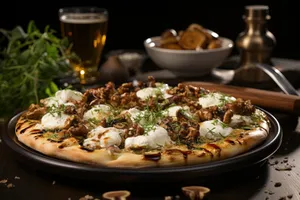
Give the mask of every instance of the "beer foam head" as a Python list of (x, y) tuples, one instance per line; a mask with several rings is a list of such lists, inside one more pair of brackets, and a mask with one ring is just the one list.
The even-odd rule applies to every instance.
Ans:
[(103, 14), (93, 13), (66, 13), (68, 14), (64, 14), (60, 17), (60, 21), (67, 23), (82, 24), (100, 23), (106, 22), (108, 19), (108, 17), (107, 16)]

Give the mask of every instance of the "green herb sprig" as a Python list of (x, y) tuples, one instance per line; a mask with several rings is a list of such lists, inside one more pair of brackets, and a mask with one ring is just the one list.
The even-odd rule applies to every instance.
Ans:
[(53, 95), (58, 89), (57, 85), (54, 83), (54, 79), (57, 78), (67, 72), (71, 72), (72, 70), (68, 61), (69, 58), (76, 57), (74, 53), (70, 53), (71, 49), (67, 39), (61, 39), (55, 36), (55, 31), (48, 26), (45, 27), (44, 31), (40, 31), (36, 26), (33, 20), (29, 22), (26, 32), (22, 27), (18, 26), (11, 30), (0, 29), (0, 37), (2, 33), (2, 41), (5, 45), (1, 44), (0, 55), (0, 117), (10, 117), (15, 113), (26, 108), (32, 103), (39, 103), (40, 99)]

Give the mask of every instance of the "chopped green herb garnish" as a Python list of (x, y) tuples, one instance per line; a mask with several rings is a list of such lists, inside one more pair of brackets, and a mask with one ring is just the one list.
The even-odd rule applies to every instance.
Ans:
[(87, 120), (89, 123), (94, 124), (98, 124), (100, 121), (95, 118), (91, 118)]
[(61, 112), (62, 114), (65, 110), (65, 107), (67, 107), (63, 104), (62, 104), (58, 106), (57, 106), (53, 104), (51, 106), (47, 107), (47, 112), (51, 114), (53, 116), (55, 116), (56, 113), (58, 116), (61, 116)]

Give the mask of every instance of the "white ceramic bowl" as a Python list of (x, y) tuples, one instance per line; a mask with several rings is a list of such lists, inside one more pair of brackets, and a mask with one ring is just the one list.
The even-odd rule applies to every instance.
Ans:
[(230, 54), (234, 45), (233, 41), (227, 38), (219, 37), (222, 41), (222, 47), (215, 49), (205, 50), (201, 51), (191, 50), (176, 50), (159, 48), (160, 40), (160, 36), (149, 38), (144, 41), (144, 45), (147, 53), (154, 63), (160, 67), (169, 70), (177, 76), (185, 77), (189, 77), (202, 76), (208, 74), (215, 68), (221, 65)]

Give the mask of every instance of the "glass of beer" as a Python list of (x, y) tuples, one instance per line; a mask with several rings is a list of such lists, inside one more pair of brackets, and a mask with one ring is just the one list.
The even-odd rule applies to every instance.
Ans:
[(105, 8), (89, 7), (71, 7), (67, 8), (63, 8), (59, 9), (59, 16), (61, 27), (62, 37), (67, 37), (69, 41), (72, 45), (72, 51), (76, 54), (79, 59), (70, 60), (75, 72), (80, 79), (80, 84), (88, 84), (95, 83), (98, 79), (98, 67), (102, 54), (103, 49), (105, 45), (107, 32), (108, 18), (108, 12)]

